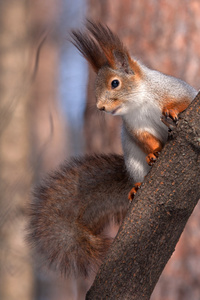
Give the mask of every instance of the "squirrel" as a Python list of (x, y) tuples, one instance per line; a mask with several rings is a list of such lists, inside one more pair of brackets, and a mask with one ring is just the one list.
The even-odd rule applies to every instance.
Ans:
[[(118, 115), (121, 116), (123, 122), (122, 129), (122, 144), (125, 162), (127, 170), (135, 183), (129, 194), (129, 200), (132, 200), (137, 190), (140, 186), (150, 168), (156, 160), (168, 137), (168, 124), (167, 119), (169, 118), (176, 123), (178, 120), (178, 114), (185, 110), (197, 94), (196, 90), (184, 81), (174, 77), (167, 75), (155, 70), (150, 69), (132, 57), (117, 35), (112, 32), (109, 27), (88, 20), (86, 26), (87, 31), (83, 32), (76, 30), (72, 31), (72, 42), (87, 60), (97, 74), (95, 82), (95, 91), (97, 102), (97, 108), (114, 116)], [(161, 114), (166, 118), (161, 123)]]
[(168, 128), (160, 119), (161, 115), (168, 117), (177, 122), (179, 113), (186, 109), (198, 92), (184, 81), (148, 68), (131, 56), (117, 35), (112, 32), (108, 27), (98, 23), (87, 21), (86, 31), (73, 30), (71, 34), (72, 42), (78, 49), (91, 65), (96, 73), (95, 90), (97, 101), (97, 109), (114, 115), (120, 115), (123, 121), (122, 130), (122, 143), (124, 156), (112, 154), (108, 155), (90, 156), (79, 158), (72, 158), (69, 162), (65, 162), (58, 170), (50, 174), (35, 190), (34, 195), (29, 211), (29, 221), (27, 238), (40, 257), (43, 264), (51, 267), (63, 274), (71, 276), (90, 276), (91, 272), (96, 272), (103, 260), (112, 242), (112, 238), (105, 230), (107, 226), (114, 224), (120, 226), (127, 212), (130, 202), (127, 195), (131, 200), (167, 140), (168, 134)]

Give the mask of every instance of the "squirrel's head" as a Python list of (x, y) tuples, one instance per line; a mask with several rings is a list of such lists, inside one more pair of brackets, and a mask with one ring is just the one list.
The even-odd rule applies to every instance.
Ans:
[(142, 72), (140, 67), (137, 62), (131, 58), (127, 50), (117, 35), (112, 32), (108, 27), (101, 24), (96, 24), (88, 20), (86, 26), (86, 32), (82, 32), (77, 30), (72, 31), (71, 38), (72, 36), (72, 42), (76, 47), (88, 61), (97, 75), (95, 83), (95, 92), (97, 100), (97, 108), (100, 110), (111, 113), (115, 115), (122, 115), (127, 113), (129, 109), (129, 103), (131, 103), (132, 95), (137, 92), (137, 89), (141, 80)]

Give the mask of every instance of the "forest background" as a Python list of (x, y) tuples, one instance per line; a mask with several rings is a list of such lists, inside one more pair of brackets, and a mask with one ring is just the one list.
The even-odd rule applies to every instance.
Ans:
[[(85, 61), (67, 39), (71, 28), (82, 28), (86, 17), (108, 24), (112, 30), (116, 32), (131, 51), (134, 56), (151, 68), (181, 78), (199, 90), (200, 67), (200, 42), (199, 38), (200, 22), (200, 2), (193, 0), (162, 1), (118, 0), (87, 0), (42, 0), (29, 1), (25, 0), (0, 0), (0, 89), (1, 93), (0, 110), (0, 273), (0, 299), (5, 300), (43, 300), (66, 299), (66, 295), (70, 290), (70, 282), (62, 289), (59, 279), (52, 274), (48, 275), (35, 269), (30, 250), (24, 241), (24, 229), (26, 225), (25, 211), (33, 188), (47, 172), (54, 169), (64, 160), (72, 156), (88, 153), (121, 153), (120, 130), (120, 119), (97, 112), (93, 90), (94, 82), (94, 74)], [(168, 263), (154, 291), (151, 300), (200, 300), (200, 208), (198, 204), (188, 223), (172, 257)]]

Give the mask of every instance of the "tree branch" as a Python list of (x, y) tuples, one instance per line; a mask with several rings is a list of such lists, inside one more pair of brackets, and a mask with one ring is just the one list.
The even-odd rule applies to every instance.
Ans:
[(167, 143), (162, 151), (158, 160), (147, 176), (144, 183), (134, 199), (132, 203), (125, 219), (104, 263), (101, 267), (92, 287), (87, 295), (87, 299), (149, 299), (154, 288), (166, 264), (173, 252), (187, 221), (190, 216), (200, 197), (200, 190), (199, 186), (200, 176), (200, 92), (185, 112), (181, 114), (179, 124), (172, 134), (173, 138)]

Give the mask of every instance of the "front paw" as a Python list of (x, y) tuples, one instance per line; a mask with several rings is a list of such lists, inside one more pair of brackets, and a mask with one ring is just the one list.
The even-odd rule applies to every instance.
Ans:
[(169, 117), (170, 118), (174, 121), (173, 122), (177, 123), (178, 121), (178, 113), (177, 109), (173, 109), (172, 107), (172, 109), (164, 108), (162, 114), (163, 112), (163, 115), (167, 118)]
[(130, 202), (132, 201), (134, 197), (137, 192), (137, 191), (140, 187), (142, 183), (143, 182), (139, 182), (135, 183), (133, 188), (131, 190), (128, 195), (128, 198)]
[(154, 164), (158, 157), (160, 153), (161, 152), (153, 152), (155, 153), (150, 153), (146, 156), (146, 160), (149, 166), (152, 166)]

